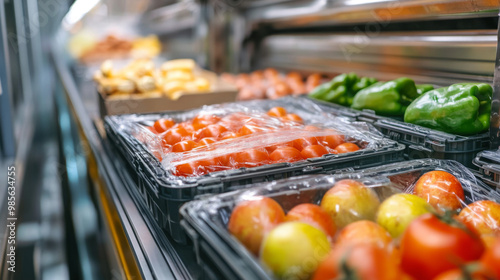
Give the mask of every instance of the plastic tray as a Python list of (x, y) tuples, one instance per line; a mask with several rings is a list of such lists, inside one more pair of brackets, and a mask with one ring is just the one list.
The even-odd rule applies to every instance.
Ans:
[(403, 122), (403, 118), (396, 118), (379, 116), (370, 110), (359, 111), (328, 102), (308, 98), (318, 104), (327, 111), (329, 106), (335, 110), (341, 108), (358, 121), (366, 122), (371, 124), (382, 133), (391, 139), (406, 145), (406, 149), (404, 153), (405, 159), (414, 159), (429, 158), (455, 160), (463, 164), (468, 168), (477, 169), (473, 161), (477, 153), (490, 148), (489, 134), (485, 133), (473, 136), (463, 136), (451, 134), (420, 126)]
[(434, 170), (445, 170), (455, 175), (463, 185), (470, 185), (473, 192), (468, 192), (464, 186), (466, 203), (484, 199), (500, 200), (500, 194), (493, 191), (481, 182), (477, 181), (469, 170), (457, 162), (431, 159), (423, 159), (382, 166), (348, 173), (329, 175), (312, 175), (299, 177), (256, 186), (249, 189), (223, 194), (204, 199), (191, 202), (181, 208), (181, 213), (184, 219), (182, 223), (193, 242), (197, 259), (205, 270), (205, 274), (210, 276), (214, 279), (272, 279), (256, 258), (227, 231), (227, 225), (230, 215), (238, 200), (242, 199), (246, 200), (253, 196), (260, 195), (271, 197), (277, 201), (287, 211), (301, 203), (314, 202), (321, 198), (328, 189), (332, 186), (334, 181), (344, 179), (358, 179), (368, 183), (382, 184), (390, 182), (399, 185), (403, 189), (410, 188), (423, 173)]
[(478, 153), (473, 162), (479, 169), (478, 176), (486, 183), (495, 189), (500, 190), (500, 150), (489, 150)]
[[(128, 115), (105, 117), (105, 126), (108, 136), (131, 166), (135, 172), (133, 176), (144, 199), (160, 226), (170, 233), (174, 240), (181, 243), (185, 242), (185, 234), (180, 226), (180, 220), (179, 209), (185, 202), (190, 201), (201, 195), (214, 194), (230, 191), (245, 185), (281, 179), (307, 174), (311, 174), (355, 167), (369, 167), (387, 163), (402, 161), (404, 146), (395, 142), (380, 137), (376, 140), (380, 145), (381, 149), (366, 149), (347, 154), (331, 155), (325, 157), (311, 159), (294, 163), (281, 163), (265, 165), (257, 167), (236, 169), (212, 173), (197, 177), (176, 177), (174, 181), (157, 159), (135, 137), (120, 131), (120, 122)], [(311, 103), (304, 104), (303, 98), (285, 98), (279, 100), (249, 101), (260, 105), (266, 110), (276, 106), (281, 106), (292, 112), (300, 114), (302, 112), (310, 114), (314, 108), (308, 107)], [(165, 114), (134, 115), (135, 120), (138, 116), (141, 121), (151, 121), (167, 115), (173, 119), (189, 112), (172, 112)], [(338, 115), (343, 116), (341, 111)]]

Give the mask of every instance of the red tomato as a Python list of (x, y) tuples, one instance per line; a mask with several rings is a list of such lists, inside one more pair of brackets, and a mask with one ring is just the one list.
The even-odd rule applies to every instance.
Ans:
[(344, 246), (334, 246), (332, 250), (326, 258), (319, 265), (312, 279), (314, 280), (339, 279), (352, 279), (345, 273), (349, 271), (358, 277), (353, 279), (372, 280), (403, 280), (409, 278), (398, 268), (398, 260), (395, 254), (378, 244), (372, 243), (357, 243)]
[(172, 127), (176, 123), (171, 119), (160, 119), (156, 121), (153, 126), (158, 133), (162, 133), (166, 131)]
[(363, 243), (365, 242), (378, 244), (382, 246), (388, 246), (392, 243), (392, 238), (390, 234), (381, 226), (374, 222), (367, 220), (361, 220), (349, 224), (340, 231), (337, 237), (336, 244), (340, 245), (345, 244)]
[(274, 162), (292, 162), (299, 161), (304, 159), (301, 154), (300, 151), (292, 147), (288, 147), (284, 146), (286, 147), (280, 147), (273, 151), (270, 155), (270, 159)]
[(352, 143), (344, 143), (339, 145), (335, 148), (335, 151), (340, 154), (343, 153), (347, 153), (354, 152), (360, 149), (356, 144)]
[(217, 124), (211, 124), (213, 125), (209, 125), (199, 130), (198, 135), (197, 134), (198, 139), (202, 139), (208, 137), (214, 138), (217, 139), (223, 133), (227, 131), (227, 130), (224, 126)]
[(178, 142), (172, 146), (172, 152), (182, 152), (189, 151), (195, 147), (197, 145), (196, 142), (189, 140), (184, 141)]
[(475, 265), (477, 264), (473, 263), (469, 265), (465, 265), (465, 267), (453, 269), (440, 274), (432, 280), (489, 280), (498, 279), (493, 277), (488, 271), (481, 267)]
[(173, 145), (183, 140), (183, 138), (187, 136), (188, 134), (188, 132), (182, 127), (175, 127), (166, 131), (163, 137), (164, 141), (169, 145)]
[(293, 144), (296, 149), (300, 151), (301, 151), (305, 148), (312, 145), (317, 145), (318, 142), (316, 138), (314, 137), (309, 137), (305, 138), (301, 138), (294, 140), (293, 139)]
[(303, 119), (299, 116), (295, 114), (288, 114), (285, 116), (281, 118), (286, 121), (291, 121), (299, 123), (303, 123)]
[(313, 158), (320, 157), (325, 154), (327, 154), (329, 153), (326, 148), (321, 145), (312, 145), (305, 147), (301, 152), (302, 156), (307, 159), (308, 158)]
[(287, 115), (287, 112), (285, 108), (281, 107), (273, 107), (266, 113), (270, 116), (280, 118), (278, 117), (283, 117)]
[(213, 115), (199, 115), (192, 119), (192, 124), (195, 130), (198, 130), (211, 124), (214, 124), (220, 121), (220, 117)]
[(481, 258), (480, 262), (486, 269), (495, 275), (496, 279), (500, 279), (500, 236), (498, 236), (496, 240), (489, 250), (488, 248)]
[(339, 145), (345, 142), (345, 137), (342, 135), (336, 135), (334, 134), (332, 135), (320, 137), (317, 137), (319, 143), (332, 149), (334, 149)]
[(236, 166), (237, 168), (246, 167), (248, 168), (262, 165), (270, 163), (269, 162), (269, 156), (267, 152), (265, 150), (261, 149), (251, 149), (241, 152), (237, 153), (234, 157), (235, 163), (236, 161)]
[(470, 204), (461, 211), (458, 217), (461, 221), (467, 224), (476, 230), (478, 233), (487, 235), (492, 234), (500, 234), (500, 204), (493, 201), (481, 200)]
[(453, 220), (453, 226), (442, 221), (433, 214), (424, 214), (410, 223), (410, 224), (403, 234), (401, 240), (401, 268), (416, 279), (429, 280), (446, 271), (457, 267), (463, 263), (476, 260), (480, 258), (484, 250), (484, 246), (479, 236), (472, 230), (456, 220)]
[(439, 171), (430, 171), (421, 176), (415, 185), (413, 193), (414, 194), (424, 199), (437, 210), (440, 211), (444, 209), (457, 210), (461, 209), (462, 207), (461, 201), (465, 200), (464, 192), (460, 182), (455, 176), (447, 172), (437, 170)]
[(294, 207), (287, 213), (286, 217), (286, 221), (299, 221), (307, 223), (323, 231), (327, 236), (330, 242), (332, 242), (336, 233), (336, 227), (333, 220), (328, 213), (319, 206), (314, 204), (307, 203), (303, 203), (298, 205)]
[(262, 197), (256, 197), (251, 200), (239, 202), (232, 212), (228, 224), (228, 231), (240, 241), (251, 252), (255, 255), (258, 255), (263, 238), (276, 226), (284, 221), (285, 217), (284, 211), (277, 202), (270, 198), (261, 196)]

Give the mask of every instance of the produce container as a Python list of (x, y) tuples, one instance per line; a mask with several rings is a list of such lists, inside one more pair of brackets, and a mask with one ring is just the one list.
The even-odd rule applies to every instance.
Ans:
[[(342, 111), (325, 113), (315, 104), (301, 98), (288, 97), (280, 100), (252, 101), (209, 106), (195, 110), (183, 112), (158, 114), (110, 116), (105, 118), (105, 126), (109, 137), (135, 171), (136, 182), (145, 201), (161, 226), (170, 233), (175, 241), (182, 242), (186, 239), (179, 224), (180, 218), (178, 211), (182, 204), (200, 195), (221, 193), (250, 184), (286, 178), (306, 174), (310, 174), (354, 167), (376, 166), (382, 163), (401, 161), (404, 147), (396, 142), (385, 139), (372, 127), (363, 123), (352, 122), (349, 118), (342, 117)], [(198, 114), (212, 114), (227, 115), (229, 111), (233, 114), (243, 112), (256, 116), (254, 120), (268, 121), (274, 125), (284, 125), (281, 130), (272, 134), (257, 133), (237, 138), (228, 142), (221, 141), (205, 148), (182, 153), (162, 153), (162, 146), (159, 137), (144, 127), (152, 125), (155, 120), (168, 117), (178, 121), (189, 120)], [(271, 163), (253, 167), (226, 170), (190, 177), (176, 176), (177, 168), (186, 162), (228, 155), (233, 152), (240, 153), (254, 148), (259, 149), (306, 136), (318, 136), (332, 133), (331, 129), (343, 134), (348, 142), (356, 143), (363, 148), (354, 152), (339, 154), (326, 154), (322, 156), (294, 162)], [(267, 116), (264, 112), (276, 106), (284, 107), (288, 111), (299, 115), (306, 124), (318, 124), (322, 131), (300, 131), (296, 133), (295, 127), (305, 128), (294, 122), (287, 122)]]
[(177, 99), (172, 99), (157, 92), (149, 94), (122, 94), (108, 95), (98, 90), (97, 92), (99, 100), (99, 108), (101, 116), (140, 113), (149, 113), (168, 110), (175, 111), (193, 109), (205, 105), (215, 104), (227, 102), (232, 102), (236, 100), (237, 92), (237, 88), (223, 81), (212, 73), (207, 71), (201, 71), (200, 77), (204, 77), (211, 81), (212, 86), (210, 90), (202, 92), (183, 93)]
[(421, 175), (429, 171), (444, 170), (454, 175), (460, 182), (464, 190), (465, 198), (463, 205), (480, 200), (492, 200), (499, 201), (499, 194), (491, 190), (481, 182), (477, 180), (469, 170), (457, 162), (431, 159), (422, 159), (390, 164), (378, 167), (329, 175), (309, 175), (260, 184), (244, 190), (240, 190), (201, 199), (185, 204), (181, 209), (183, 219), (182, 223), (193, 242), (198, 261), (205, 270), (205, 274), (214, 279), (274, 279), (255, 256), (248, 251), (239, 241), (228, 232), (227, 225), (234, 207), (240, 202), (251, 200), (257, 196), (264, 196), (272, 198), (281, 205), (285, 213), (298, 204), (307, 203), (319, 204), (324, 194), (338, 181), (344, 179), (351, 179), (363, 182), (366, 186), (373, 187), (381, 200), (399, 192), (411, 193), (416, 182)]
[(370, 110), (366, 110), (360, 111), (344, 107), (340, 105), (311, 98), (307, 98), (318, 104), (328, 112), (328, 107), (335, 109), (342, 108), (346, 109), (356, 120), (366, 122), (371, 124), (387, 137), (407, 146), (404, 153), (405, 159), (412, 159), (429, 158), (455, 160), (463, 164), (469, 168), (478, 169), (472, 162), (477, 153), (489, 148), (489, 134), (487, 133), (471, 136), (464, 136), (447, 133), (413, 124), (403, 122), (403, 117), (389, 117), (379, 116)]
[(475, 166), (479, 168), (477, 175), (486, 183), (497, 190), (500, 189), (500, 154), (499, 150), (489, 150), (478, 153), (473, 162)]

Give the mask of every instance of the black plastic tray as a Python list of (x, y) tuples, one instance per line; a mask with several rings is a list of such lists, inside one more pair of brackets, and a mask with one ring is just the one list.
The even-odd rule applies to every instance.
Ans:
[(469, 192), (464, 188), (467, 203), (479, 200), (490, 199), (500, 202), (500, 195), (489, 188), (481, 182), (476, 180), (469, 170), (455, 161), (448, 161), (432, 159), (424, 159), (404, 162), (339, 174), (327, 175), (312, 175), (283, 180), (269, 184), (263, 184), (254, 186), (250, 189), (235, 191), (188, 203), (181, 208), (183, 219), (182, 223), (193, 242), (198, 261), (205, 270), (205, 274), (210, 276), (214, 279), (273, 279), (253, 255), (227, 231), (227, 225), (230, 215), (238, 200), (245, 197), (260, 195), (271, 197), (281, 204), (286, 213), (297, 204), (311, 202), (325, 193), (331, 186), (328, 180), (353, 179), (359, 179), (365, 182), (374, 182), (382, 183), (390, 181), (405, 187), (411, 186), (423, 173), (434, 170), (445, 170), (456, 176), (463, 184), (467, 184), (473, 187), (473, 193)]
[(500, 190), (500, 150), (489, 150), (478, 153), (473, 161), (474, 165), (475, 165), (479, 168), (478, 175), (482, 180), (493, 188)]
[[(120, 123), (127, 115), (121, 116), (110, 116), (105, 118), (105, 127), (109, 138), (123, 155), (125, 159), (136, 172), (132, 175), (145, 202), (162, 228), (169, 232), (175, 241), (182, 243), (186, 242), (186, 237), (180, 225), (179, 209), (184, 203), (202, 195), (222, 193), (239, 188), (245, 185), (282, 179), (307, 174), (326, 172), (353, 167), (366, 167), (377, 166), (381, 164), (402, 161), (404, 146), (394, 141), (379, 138), (381, 149), (365, 149), (348, 154), (330, 155), (294, 163), (282, 163), (272, 164), (251, 168), (244, 168), (211, 173), (203, 176), (190, 178), (178, 177), (174, 180), (161, 165), (159, 161), (135, 137), (120, 131)], [(302, 112), (310, 114), (313, 108), (303, 107), (304, 103), (302, 98), (286, 98), (278, 100), (265, 100), (260, 103), (265, 110), (277, 106), (281, 106), (288, 110), (300, 114)], [(144, 121), (151, 121), (167, 115), (174, 118), (188, 114), (192, 111), (185, 112), (171, 112), (163, 114), (156, 114), (134, 115), (135, 120), (138, 116)], [(341, 111), (337, 116), (344, 116)], [(336, 113), (330, 110), (331, 115)]]
[(420, 126), (403, 122), (402, 118), (385, 117), (376, 115), (374, 111), (366, 110), (360, 111), (348, 108), (336, 104), (309, 98), (318, 104), (327, 111), (329, 106), (335, 110), (341, 108), (358, 121), (366, 122), (371, 124), (382, 133), (391, 139), (406, 145), (406, 149), (404, 153), (405, 159), (414, 159), (429, 158), (455, 160), (472, 169), (477, 169), (473, 161), (477, 153), (485, 150), (490, 147), (490, 141), (488, 132), (472, 136), (463, 136), (451, 134)]

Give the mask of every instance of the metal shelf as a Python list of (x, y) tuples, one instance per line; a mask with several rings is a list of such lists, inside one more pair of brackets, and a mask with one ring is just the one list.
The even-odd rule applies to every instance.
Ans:
[[(99, 216), (104, 226), (104, 231), (111, 243), (108, 249), (109, 255), (113, 256), (120, 269), (119, 275), (124, 278), (131, 279), (196, 279), (200, 277), (196, 273), (202, 270), (197, 268), (191, 247), (174, 244), (159, 228), (142, 203), (133, 182), (125, 170), (125, 163), (110, 144), (101, 130), (102, 126), (96, 109), (97, 105), (95, 95), (90, 92), (82, 92), (94, 88), (85, 86), (85, 81), (80, 84), (81, 80), (71, 69), (62, 49), (64, 45), (55, 39), (51, 53), (54, 66), (64, 89), (64, 98), (70, 113), (77, 123), (79, 134), (79, 140), (85, 152), (88, 174), (91, 184), (90, 195), (94, 197)], [(186, 265), (190, 268), (189, 272)]]

